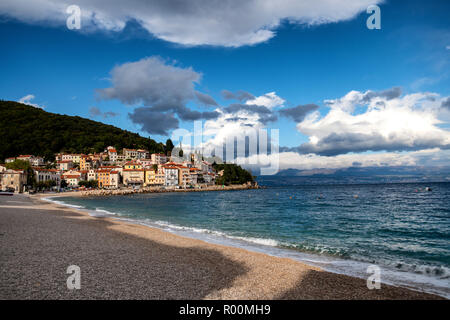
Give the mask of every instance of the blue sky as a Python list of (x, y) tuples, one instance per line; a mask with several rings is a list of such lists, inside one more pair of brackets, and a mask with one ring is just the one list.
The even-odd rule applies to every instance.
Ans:
[[(319, 117), (326, 117), (331, 108), (324, 101), (344, 97), (353, 90), (363, 93), (368, 91), (379, 92), (396, 87), (401, 87), (401, 97), (426, 92), (436, 93), (442, 103), (450, 94), (450, 21), (448, 17), (450, 1), (386, 1), (378, 4), (381, 9), (381, 30), (368, 30), (366, 20), (370, 15), (365, 12), (366, 4), (361, 4), (362, 10), (331, 22), (317, 23), (303, 22), (300, 14), (297, 22), (288, 22), (281, 14), (280, 24), (269, 29), (274, 33), (268, 40), (250, 44), (228, 45), (226, 36), (219, 45), (209, 45), (205, 38), (193, 34), (193, 40), (207, 43), (194, 44), (176, 43), (188, 38), (191, 34), (176, 35), (174, 31), (169, 41), (152, 29), (166, 26), (145, 27), (142, 22), (125, 21), (126, 27), (119, 31), (112, 29), (95, 27), (95, 23), (83, 20), (81, 30), (69, 30), (63, 21), (69, 16), (63, 12), (60, 17), (42, 19), (34, 16), (25, 8), (16, 8), (6, 2), (0, 6), (0, 39), (2, 46), (0, 53), (0, 95), (1, 99), (17, 101), (30, 94), (35, 98), (27, 101), (44, 107), (46, 111), (71, 115), (77, 115), (110, 124), (165, 142), (168, 136), (142, 131), (140, 123), (133, 123), (128, 115), (134, 108), (148, 106), (142, 101), (129, 105), (119, 98), (101, 98), (96, 90), (115, 87), (111, 80), (111, 71), (115, 67), (153, 57), (160, 57), (162, 63), (184, 70), (190, 68), (201, 75), (201, 80), (195, 84), (195, 90), (210, 95), (217, 103), (219, 108), (224, 108), (233, 102), (222, 98), (221, 91), (225, 89), (234, 92), (242, 90), (257, 97), (272, 92), (286, 101), (272, 110), (277, 115), (278, 121), (265, 123), (263, 127), (280, 129), (280, 147), (295, 148), (310, 141), (312, 134), (320, 138), (320, 134), (312, 133), (312, 124), (299, 131), (296, 121), (275, 112), (284, 108), (288, 109), (299, 105), (318, 104)], [(395, 152), (401, 153), (426, 149), (426, 143), (412, 143), (423, 147), (390, 148), (384, 144), (351, 150), (350, 153)], [(213, 111), (215, 107), (204, 107), (194, 99), (185, 103), (188, 108), (199, 111)], [(432, 124), (439, 128), (448, 128), (447, 114), (440, 111), (434, 115), (441, 122)], [(117, 115), (104, 118), (100, 115), (94, 116), (89, 112), (93, 106), (104, 112), (112, 112)], [(443, 142), (427, 147), (446, 150), (448, 137), (441, 134)], [(358, 104), (351, 114), (366, 113), (366, 106)], [(180, 120), (180, 128), (192, 129), (192, 122)], [(102, 11), (101, 6), (89, 10)]]

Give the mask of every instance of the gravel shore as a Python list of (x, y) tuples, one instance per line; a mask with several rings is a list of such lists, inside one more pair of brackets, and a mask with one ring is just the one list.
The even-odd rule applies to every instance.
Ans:
[[(186, 238), (149, 227), (131, 224), (109, 218), (93, 218), (83, 212), (42, 201), (37, 197), (14, 195), (13, 197), (0, 196), (0, 299), (443, 299), (437, 296), (382, 284), (381, 290), (368, 290), (365, 280), (331, 273), (285, 258), (279, 258), (235, 248), (211, 244), (199, 240)], [(81, 271), (81, 290), (68, 290), (66, 268), (71, 265), (78, 265)]]

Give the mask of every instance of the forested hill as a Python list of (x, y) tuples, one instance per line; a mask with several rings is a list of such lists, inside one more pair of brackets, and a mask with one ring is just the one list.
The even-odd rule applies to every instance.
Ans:
[(158, 152), (164, 152), (164, 145), (153, 140), (125, 130), (109, 125), (76, 116), (61, 115), (47, 112), (41, 109), (15, 102), (0, 100), (0, 163), (6, 158), (24, 154), (30, 154), (43, 156), (47, 159), (53, 159), (53, 154), (61, 151), (75, 153), (87, 153), (103, 151), (108, 146), (114, 146), (119, 149), (124, 148), (137, 148), (148, 149), (151, 153)]

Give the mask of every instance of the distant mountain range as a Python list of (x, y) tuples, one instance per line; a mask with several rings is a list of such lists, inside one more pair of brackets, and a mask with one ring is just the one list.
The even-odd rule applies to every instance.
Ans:
[(278, 174), (270, 176), (259, 176), (257, 180), (262, 185), (290, 185), (313, 184), (319, 184), (378, 183), (425, 182), (450, 182), (450, 166), (446, 167), (432, 167), (410, 166), (395, 166), (391, 167), (353, 167), (338, 169), (318, 169), (306, 170), (288, 169), (280, 171)]

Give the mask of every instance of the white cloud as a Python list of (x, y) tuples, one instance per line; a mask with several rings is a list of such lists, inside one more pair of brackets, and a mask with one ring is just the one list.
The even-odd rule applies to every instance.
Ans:
[[(441, 150), (437, 148), (412, 152), (398, 153), (393, 152), (375, 153), (353, 154), (344, 154), (331, 157), (323, 156), (312, 154), (300, 154), (296, 152), (282, 152), (278, 154), (273, 154), (264, 156), (260, 155), (258, 159), (248, 159), (248, 162), (257, 162), (274, 163), (279, 160), (279, 170), (292, 169), (304, 170), (319, 169), (336, 169), (352, 167), (356, 163), (361, 167), (407, 166), (434, 166), (439, 165), (444, 166), (448, 166), (450, 155), (450, 150)], [(238, 159), (243, 163), (244, 159)]]
[(215, 45), (233, 47), (256, 44), (274, 37), (277, 28), (283, 20), (298, 24), (315, 25), (342, 21), (354, 18), (358, 14), (366, 10), (369, 5), (380, 3), (380, 0), (317, 0), (313, 1), (305, 0), (253, 0), (249, 1), (217, 0), (170, 1), (164, 0), (132, 0), (126, 1), (74, 0), (1, 0), (0, 5), (0, 14), (7, 15), (29, 23), (44, 23), (56, 25), (65, 25), (65, 21), (68, 16), (65, 11), (68, 6), (74, 4), (80, 6), (82, 15), (81, 30), (96, 29), (112, 31), (121, 31), (129, 20), (134, 20), (149, 32), (160, 39), (185, 45)]
[[(202, 147), (205, 154), (209, 155), (213, 153), (213, 150), (217, 150), (216, 156), (222, 157), (222, 149), (225, 144), (234, 148), (234, 140), (237, 144), (238, 158), (240, 155), (244, 156), (247, 143), (250, 144), (247, 151), (249, 156), (257, 152), (258, 135), (262, 139), (261, 134), (270, 134), (266, 128), (266, 124), (268, 116), (265, 112), (261, 112), (260, 108), (267, 110), (271, 115), (272, 113), (269, 109), (263, 106), (257, 106), (258, 108), (244, 108), (248, 105), (232, 105), (228, 106), (230, 107), (215, 110), (220, 114), (217, 119), (205, 121), (203, 128), (203, 143), (195, 147)], [(229, 153), (231, 149), (226, 148), (229, 156), (234, 157), (234, 153)], [(275, 143), (278, 145), (278, 141), (273, 141), (272, 144)], [(265, 133), (260, 133), (260, 130), (264, 130)], [(231, 160), (228, 156), (227, 161)], [(257, 107), (252, 104), (251, 107)], [(232, 108), (236, 106), (239, 108)]]
[(36, 97), (32, 94), (29, 94), (19, 99), (18, 102), (21, 103), (32, 106), (37, 108), (44, 109), (45, 107), (46, 106), (41, 106), (35, 103), (32, 103), (31, 100), (32, 100)]
[(270, 109), (273, 108), (282, 106), (284, 104), (285, 100), (278, 96), (277, 96), (275, 92), (270, 92), (260, 96), (246, 101), (245, 103), (248, 105), (255, 105), (264, 106)]
[[(309, 142), (301, 145), (296, 149), (301, 153), (313, 153), (321, 155), (330, 156), (352, 152), (377, 151), (411, 151), (435, 148), (450, 148), (450, 132), (438, 126), (443, 122), (438, 117), (442, 104), (445, 99), (434, 93), (417, 93), (394, 98), (395, 94), (388, 97), (379, 93), (351, 91), (342, 98), (326, 101), (330, 109), (328, 113), (322, 117), (319, 112), (315, 112), (306, 117), (302, 122), (297, 125), (298, 131), (309, 137)], [(362, 105), (365, 110), (360, 113), (354, 113), (355, 108)]]
[[(263, 167), (279, 162), (279, 170), (291, 168), (304, 170), (330, 168), (334, 169), (352, 167), (356, 163), (361, 167), (384, 166), (424, 166), (447, 165), (450, 158), (450, 142), (450, 134), (448, 130), (439, 127), (443, 122), (440, 115), (448, 111), (446, 107), (448, 99), (435, 93), (415, 93), (402, 96), (398, 87), (380, 92), (370, 91), (363, 92), (353, 91), (341, 98), (327, 101), (330, 111), (322, 117), (318, 111), (311, 114), (298, 124), (299, 131), (307, 135), (310, 141), (296, 148), (281, 148), (281, 152), (268, 155), (250, 153), (248, 158), (238, 157), (235, 162), (254, 169)], [(203, 134), (209, 138), (203, 145), (209, 150), (223, 145), (224, 141), (236, 138), (238, 144), (245, 144), (246, 136), (250, 136), (260, 129), (266, 129), (264, 115), (245, 108), (224, 108), (215, 110), (221, 114), (216, 120), (205, 121)]]
[(222, 146), (223, 142), (227, 141), (231, 137), (236, 137), (240, 143), (250, 134), (252, 134), (259, 129), (264, 128), (264, 125), (261, 121), (260, 115), (256, 113), (252, 113), (245, 110), (241, 110), (233, 113), (228, 113), (223, 110), (216, 109), (216, 111), (220, 112), (220, 116), (214, 120), (209, 120), (205, 122), (203, 132), (204, 136), (211, 138), (205, 142), (204, 146), (208, 146), (210, 148), (217, 146)]

